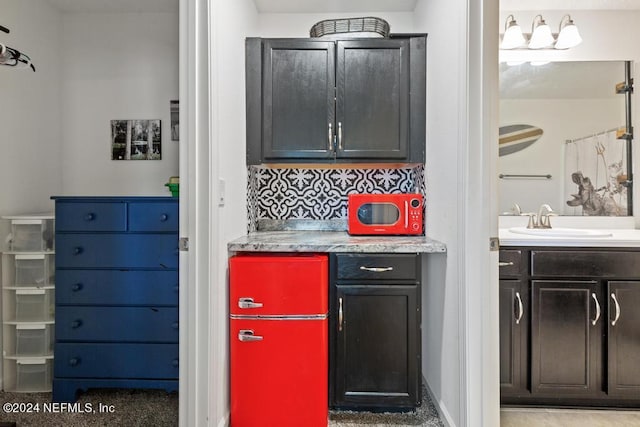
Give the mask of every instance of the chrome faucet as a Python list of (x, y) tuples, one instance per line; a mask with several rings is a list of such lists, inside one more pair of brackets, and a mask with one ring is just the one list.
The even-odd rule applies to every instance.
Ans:
[(543, 229), (547, 229), (552, 228), (550, 222), (550, 216), (556, 215), (550, 205), (545, 203), (540, 206), (537, 217), (535, 213), (531, 213), (523, 214), (529, 216), (529, 220), (527, 228)]

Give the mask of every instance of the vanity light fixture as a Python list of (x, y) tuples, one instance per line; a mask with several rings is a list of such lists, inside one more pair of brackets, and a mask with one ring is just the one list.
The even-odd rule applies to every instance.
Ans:
[(534, 19), (532, 23), (532, 32), (530, 40), (527, 46), (531, 49), (539, 49), (549, 47), (553, 44), (554, 38), (549, 27), (544, 20), (541, 15), (537, 15)]
[(559, 26), (559, 33), (555, 45), (555, 49), (567, 49), (576, 46), (582, 42), (582, 39), (576, 26), (568, 13), (562, 19)]
[(500, 47), (502, 49), (513, 49), (522, 46), (527, 42), (522, 32), (521, 27), (517, 23), (513, 15), (509, 15), (505, 23), (505, 30)]
[(500, 49), (506, 50), (517, 49), (532, 49), (536, 50), (549, 49), (567, 49), (578, 45), (583, 41), (570, 15), (566, 15), (561, 19), (558, 33), (552, 33), (550, 27), (546, 23), (541, 14), (537, 14), (533, 20), (530, 34), (523, 34), (521, 28), (516, 22), (514, 15), (509, 15), (506, 20), (505, 25), (505, 30), (500, 45)]

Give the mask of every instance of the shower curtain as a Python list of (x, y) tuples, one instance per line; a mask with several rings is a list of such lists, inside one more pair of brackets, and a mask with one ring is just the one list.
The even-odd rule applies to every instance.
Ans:
[(607, 216), (623, 216), (628, 215), (627, 204), (627, 188), (621, 184), (627, 179), (626, 160), (626, 140), (616, 138), (616, 131), (613, 130), (591, 136), (566, 142), (565, 151), (565, 184), (564, 199), (566, 203), (565, 214), (572, 215)]

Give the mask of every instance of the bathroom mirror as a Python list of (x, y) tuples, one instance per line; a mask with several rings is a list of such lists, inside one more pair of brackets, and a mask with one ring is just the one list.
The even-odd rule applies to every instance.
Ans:
[(564, 215), (623, 216), (629, 215), (630, 193), (625, 185), (627, 177), (627, 149), (630, 136), (626, 133), (626, 103), (631, 100), (617, 84), (624, 83), (627, 70), (625, 61), (599, 61), (575, 62), (552, 62), (542, 65), (523, 64), (515, 65), (500, 63), (500, 155), (498, 163), (500, 214), (512, 213), (516, 202), (524, 212), (535, 212), (542, 203), (549, 203), (557, 214)]

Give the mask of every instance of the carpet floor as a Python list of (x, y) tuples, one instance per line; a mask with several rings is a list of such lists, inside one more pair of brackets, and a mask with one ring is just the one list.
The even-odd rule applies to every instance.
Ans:
[[(90, 427), (94, 426), (161, 427), (178, 426), (178, 393), (167, 393), (161, 390), (95, 389), (91, 389), (85, 393), (81, 393), (75, 405), (65, 407), (51, 405), (51, 393), (18, 393), (0, 392), (0, 404), (4, 406), (0, 412), (0, 427), (8, 426), (15, 422), (16, 427)], [(423, 386), (423, 402), (416, 410), (408, 412), (370, 412), (334, 410), (329, 412), (329, 427), (355, 427), (359, 426), (374, 427), (408, 427), (413, 426), (442, 427), (437, 411)], [(8, 411), (4, 408), (5, 403), (13, 403), (14, 410)]]

